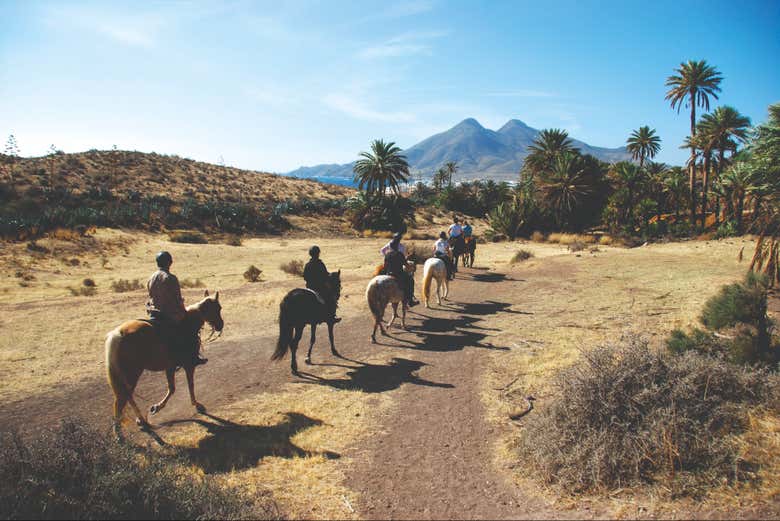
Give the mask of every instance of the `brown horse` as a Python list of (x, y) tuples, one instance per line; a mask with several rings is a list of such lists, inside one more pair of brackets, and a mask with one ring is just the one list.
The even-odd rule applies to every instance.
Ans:
[[(152, 324), (143, 320), (131, 320), (124, 323), (108, 333), (105, 344), (108, 380), (114, 394), (114, 431), (118, 439), (121, 439), (121, 420), (125, 406), (129, 403), (137, 416), (138, 425), (146, 429), (150, 428), (146, 418), (133, 399), (133, 394), (138, 381), (144, 370), (166, 372), (168, 391), (163, 400), (152, 406), (149, 413), (154, 414), (163, 409), (175, 391), (175, 373), (177, 366), (168, 346), (161, 340)], [(182, 330), (196, 335), (207, 322), (214, 331), (221, 332), (224, 325), (218, 291), (212, 298), (205, 290), (205, 298), (199, 302), (186, 308), (186, 316), (182, 323)], [(186, 374), (191, 402), (199, 412), (206, 411), (204, 407), (196, 401), (194, 390), (194, 367), (191, 363), (183, 366)]]

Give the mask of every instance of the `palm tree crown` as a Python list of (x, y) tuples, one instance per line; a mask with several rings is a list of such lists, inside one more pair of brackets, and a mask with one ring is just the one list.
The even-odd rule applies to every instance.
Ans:
[(538, 172), (550, 168), (556, 157), (565, 152), (580, 152), (575, 148), (566, 131), (559, 129), (544, 129), (538, 135), (532, 145), (528, 146), (529, 154), (525, 159), (524, 164), (533, 172)]
[(722, 106), (717, 108), (711, 113), (703, 115), (697, 126), (697, 132), (703, 135), (703, 141), (707, 143), (712, 149), (731, 149), (737, 142), (744, 143), (748, 140), (748, 134), (751, 122), (749, 118), (740, 114), (735, 108), (728, 106)]
[(661, 138), (656, 135), (656, 131), (648, 126), (643, 126), (633, 132), (627, 141), (627, 150), (631, 153), (634, 160), (639, 160), (640, 168), (644, 165), (645, 159), (654, 157), (660, 149)]
[(721, 91), (719, 86), (723, 78), (716, 68), (707, 64), (706, 60), (695, 61), (691, 60), (686, 63), (681, 63), (679, 68), (674, 70), (678, 74), (669, 76), (666, 81), (666, 86), (670, 88), (666, 95), (665, 99), (671, 102), (672, 108), (677, 108), (678, 113), (684, 104), (690, 107), (693, 112), (696, 106), (702, 107), (709, 112), (710, 97), (718, 99), (717, 93)]
[(360, 152), (361, 159), (357, 160), (353, 169), (355, 175), (354, 180), (359, 183), (359, 188), (366, 191), (370, 195), (378, 195), (380, 199), (384, 197), (387, 188), (391, 189), (394, 194), (399, 195), (399, 184), (407, 181), (409, 174), (409, 166), (405, 156), (401, 154), (401, 149), (393, 142), (389, 142), (379, 139), (371, 142), (371, 152)]

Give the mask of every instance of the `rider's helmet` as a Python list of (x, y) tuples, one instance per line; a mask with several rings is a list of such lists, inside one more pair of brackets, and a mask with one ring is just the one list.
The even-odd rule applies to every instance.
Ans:
[(156, 262), (158, 267), (163, 268), (169, 268), (173, 261), (172, 257), (170, 253), (166, 251), (160, 251), (156, 256)]
[(319, 256), (320, 252), (320, 248), (316, 245), (315, 245), (311, 247), (310, 246), (309, 253), (310, 257), (315, 258)]
[(455, 224), (459, 223), (459, 220), (457, 216), (456, 215), (453, 219), (453, 221)]
[(441, 232), (439, 236), (440, 238), (441, 239), (446, 240), (447, 236), (445, 232)]

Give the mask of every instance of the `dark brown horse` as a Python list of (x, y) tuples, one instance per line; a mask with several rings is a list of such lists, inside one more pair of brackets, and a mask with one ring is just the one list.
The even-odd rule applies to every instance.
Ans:
[(477, 242), (476, 237), (472, 236), (465, 239), (465, 249), (463, 257), (463, 267), (473, 267), (474, 263), (476, 247)]
[[(133, 399), (134, 390), (143, 371), (165, 371), (168, 383), (168, 390), (164, 399), (152, 406), (150, 411), (152, 415), (163, 409), (175, 391), (175, 374), (177, 365), (167, 344), (161, 340), (155, 328), (150, 322), (142, 320), (131, 320), (122, 324), (108, 333), (105, 344), (108, 381), (114, 394), (114, 433), (121, 440), (121, 420), (125, 406), (129, 403), (136, 414), (138, 424), (143, 428), (149, 428), (148, 421)], [(186, 316), (181, 325), (182, 334), (197, 336), (205, 323), (209, 324), (214, 331), (221, 332), (224, 326), (218, 292), (212, 297), (205, 290), (205, 298), (199, 302), (186, 308)], [(204, 407), (196, 401), (194, 390), (194, 364), (182, 365), (186, 373), (191, 403), (200, 412), (205, 411)]]
[(464, 254), (465, 250), (465, 244), (463, 235), (462, 234), (456, 237), (451, 237), (448, 241), (450, 245), (452, 256), (452, 267), (454, 272), (458, 272), (458, 259)]
[(330, 273), (327, 280), (325, 289), (320, 296), (312, 290), (299, 288), (290, 291), (281, 302), (279, 320), (280, 333), (276, 349), (272, 356), (271, 360), (281, 360), (289, 350), (291, 354), (291, 370), (294, 375), (298, 375), (296, 351), (306, 325), (311, 325), (311, 332), (310, 345), (305, 362), (311, 365), (311, 355), (313, 346), (316, 340), (316, 328), (318, 324), (323, 322), (327, 324), (332, 355), (338, 356), (334, 343), (334, 318), (340, 295), (341, 286), (340, 271)]

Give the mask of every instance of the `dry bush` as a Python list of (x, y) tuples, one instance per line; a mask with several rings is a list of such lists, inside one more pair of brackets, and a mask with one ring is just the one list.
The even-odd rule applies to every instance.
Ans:
[(38, 253), (45, 254), (50, 253), (50, 250), (44, 246), (40, 245), (35, 241), (31, 241), (26, 245), (27, 250), (33, 253)]
[(144, 289), (144, 287), (138, 279), (129, 280), (123, 279), (119, 279), (119, 280), (111, 282), (110, 286), (112, 290), (117, 293), (120, 293)]
[(605, 245), (605, 246), (613, 244), (614, 241), (612, 237), (608, 235), (603, 235), (599, 240), (599, 244), (601, 245)]
[(531, 235), (530, 239), (534, 242), (541, 243), (545, 242), (546, 238), (544, 234), (544, 233), (538, 231), (534, 231)]
[(534, 253), (528, 250), (522, 249), (517, 251), (514, 255), (510, 261), (511, 264), (514, 264), (522, 262), (534, 257)]
[(412, 231), (408, 233), (408, 239), (413, 240), (429, 240), (434, 241), (438, 238), (435, 234), (418, 231)]
[(225, 244), (238, 247), (242, 246), (242, 240), (241, 236), (237, 235), (228, 235), (225, 240)]
[(571, 252), (578, 252), (583, 250), (586, 248), (586, 244), (584, 242), (580, 241), (573, 241), (568, 244), (567, 249)]
[(280, 269), (284, 272), (296, 276), (303, 276), (304, 262), (300, 260), (291, 260), (281, 264)]
[(251, 264), (243, 274), (244, 279), (248, 282), (254, 283), (259, 281), (262, 270)]
[(405, 252), (407, 259), (417, 264), (423, 264), (431, 255), (432, 246), (430, 246), (426, 243), (420, 243), (406, 242), (404, 245), (406, 249)]
[(200, 244), (204, 244), (208, 243), (207, 238), (202, 233), (195, 231), (177, 231), (169, 233), (169, 240), (172, 242), (185, 243)]
[(181, 279), (180, 282), (180, 288), (200, 288), (205, 287), (205, 284), (199, 279), (192, 280), (190, 279)]
[(777, 411), (780, 402), (780, 377), (765, 370), (740, 367), (720, 359), (689, 352), (677, 357), (649, 349), (645, 340), (630, 336), (618, 344), (584, 352), (580, 362), (558, 374), (552, 384), (553, 397), (537, 414), (528, 417), (519, 439), (523, 459), (535, 467), (544, 481), (574, 492), (612, 489), (659, 482), (677, 494), (696, 495), (725, 482), (751, 480), (761, 462), (743, 460), (737, 437), (747, 429), (749, 413), (758, 406)]
[(89, 278), (85, 278), (82, 282), (82, 286), (75, 288), (68, 286), (67, 288), (70, 292), (72, 296), (94, 296), (97, 292), (97, 288), (96, 284), (93, 279)]
[(0, 433), (0, 511), (4, 519), (216, 519), (279, 518), (278, 510), (268, 494), (248, 495), (239, 490), (222, 488), (215, 479), (208, 476), (196, 477), (189, 473), (185, 460), (168, 459), (152, 451), (142, 451), (115, 442), (74, 422), (64, 422), (57, 430), (43, 433), (32, 439), (23, 438), (7, 432)]

